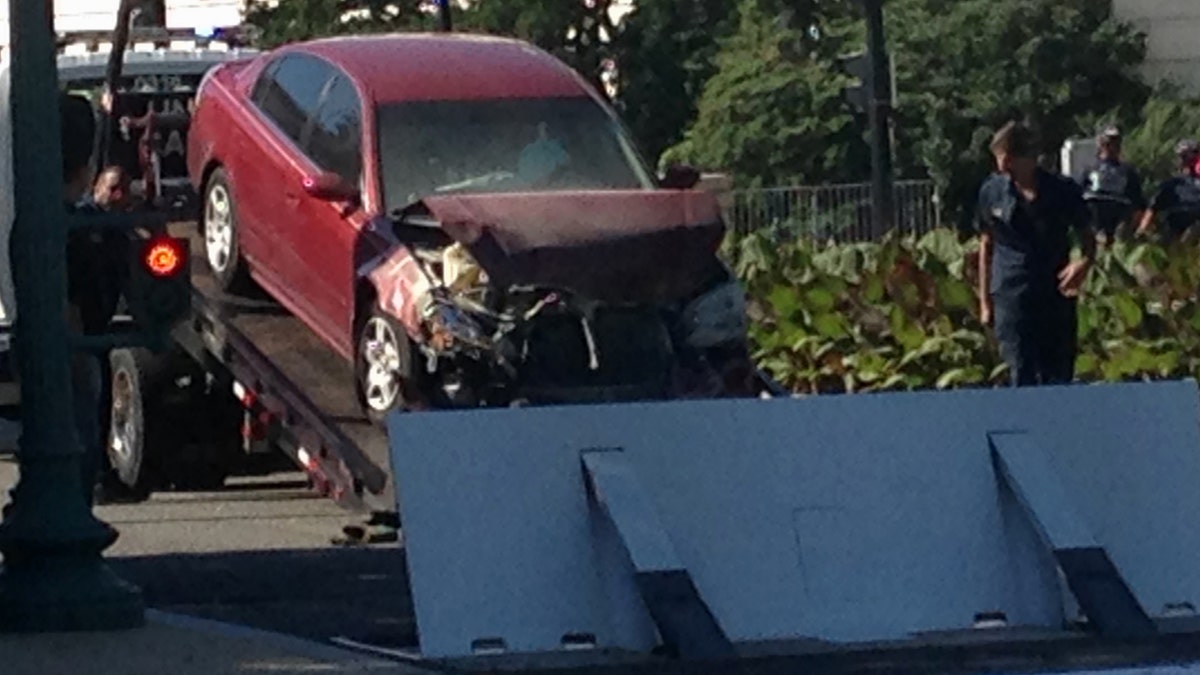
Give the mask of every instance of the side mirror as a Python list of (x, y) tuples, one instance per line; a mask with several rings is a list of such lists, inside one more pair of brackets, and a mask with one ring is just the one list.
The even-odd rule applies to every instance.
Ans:
[(330, 172), (325, 172), (318, 174), (303, 178), (303, 188), (307, 194), (317, 199), (333, 202), (348, 202), (357, 203), (360, 197), (359, 189), (345, 181), (341, 176)]
[(667, 168), (665, 174), (660, 180), (660, 187), (665, 189), (680, 190), (688, 190), (694, 188), (701, 181), (701, 175), (699, 171), (691, 166), (679, 164), (673, 164)]

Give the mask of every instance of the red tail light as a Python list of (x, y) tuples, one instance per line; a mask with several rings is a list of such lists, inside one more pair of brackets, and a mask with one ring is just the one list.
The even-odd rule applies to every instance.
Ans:
[(156, 277), (162, 278), (174, 276), (184, 268), (186, 261), (186, 254), (178, 242), (171, 238), (164, 237), (152, 239), (147, 243), (143, 257), (143, 263), (150, 274)]

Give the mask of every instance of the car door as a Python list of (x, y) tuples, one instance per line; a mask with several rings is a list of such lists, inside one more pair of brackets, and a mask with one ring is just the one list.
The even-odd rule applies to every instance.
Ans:
[[(300, 191), (300, 217), (290, 223), (291, 231), (284, 236), (290, 244), (287, 250), (287, 276), (311, 290), (310, 298), (324, 325), (323, 331), (337, 336), (336, 341), (344, 350), (351, 350), (353, 340), (350, 329), (354, 307), (355, 253), (359, 244), (359, 234), (367, 221), (361, 196), (357, 204), (319, 198)], [(344, 72), (336, 71), (327, 85), (318, 108), (304, 134), (303, 147), (307, 156), (317, 171), (336, 175), (346, 184), (363, 192), (363, 107), (361, 97), (352, 80)]]
[(263, 74), (270, 79), (254, 90), (255, 105), (259, 112), (257, 128), (249, 128), (238, 157), (237, 196), (239, 208), (246, 203), (245, 215), (259, 235), (259, 257), (266, 262), (267, 274), (263, 273), (266, 289), (324, 337), (322, 314), (315, 299), (320, 296), (320, 289), (295, 273), (290, 261), (298, 244), (296, 222), (303, 218), (302, 208), (303, 180), (315, 170), (303, 150), (304, 136), (333, 72), (331, 64), (309, 54), (289, 52)]

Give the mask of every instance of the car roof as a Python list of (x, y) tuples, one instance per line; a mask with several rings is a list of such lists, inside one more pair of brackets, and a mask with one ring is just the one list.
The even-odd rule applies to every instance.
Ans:
[(291, 45), (280, 49), (281, 53), (298, 51), (319, 56), (339, 67), (353, 77), (376, 103), (386, 103), (416, 100), (472, 100), (506, 98), (544, 98), (589, 96), (590, 92), (583, 79), (569, 67), (546, 52), (522, 41), (498, 37), (458, 33), (403, 33), (393, 34), (336, 37)]

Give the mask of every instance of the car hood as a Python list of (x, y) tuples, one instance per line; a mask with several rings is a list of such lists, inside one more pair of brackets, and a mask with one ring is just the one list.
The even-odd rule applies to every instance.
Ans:
[(665, 304), (692, 294), (710, 272), (726, 229), (714, 194), (698, 191), (643, 190), (455, 195), (430, 197), (422, 201), (423, 210), (446, 234), (464, 246), (488, 274), (493, 283), (500, 286), (529, 285), (568, 290), (599, 301)]

